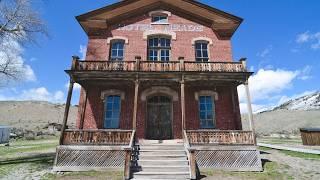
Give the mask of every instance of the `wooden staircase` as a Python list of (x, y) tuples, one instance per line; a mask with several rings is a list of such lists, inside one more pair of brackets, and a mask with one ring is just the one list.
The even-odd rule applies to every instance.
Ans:
[(185, 151), (184, 145), (182, 140), (170, 140), (164, 141), (142, 140), (136, 147), (134, 152), (134, 156), (132, 164), (132, 176), (134, 180), (159, 179), (177, 179), (181, 180), (190, 179), (190, 170), (189, 163), (187, 155)]

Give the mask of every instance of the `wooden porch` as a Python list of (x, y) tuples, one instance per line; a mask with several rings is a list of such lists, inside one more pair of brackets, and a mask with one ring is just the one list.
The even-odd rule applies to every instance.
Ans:
[[(135, 155), (139, 153), (139, 147), (135, 145), (140, 141), (135, 136), (135, 130), (90, 130), (68, 129), (63, 132), (61, 145), (57, 147), (57, 152), (54, 164), (54, 171), (86, 171), (93, 170), (97, 171), (116, 170), (124, 171), (125, 179), (129, 179), (131, 176), (133, 165), (136, 158)], [(187, 152), (190, 169), (190, 179), (196, 179), (196, 175), (199, 169), (203, 169), (210, 168), (237, 171), (262, 171), (260, 155), (255, 145), (255, 137), (252, 131), (214, 130), (185, 130), (183, 139), (186, 153)]]

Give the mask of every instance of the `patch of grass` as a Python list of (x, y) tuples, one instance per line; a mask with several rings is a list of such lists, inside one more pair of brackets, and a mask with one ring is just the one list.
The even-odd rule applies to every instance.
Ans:
[(56, 137), (55, 139), (43, 140), (18, 140), (10, 143), (10, 146), (6, 147), (4, 146), (0, 146), (0, 159), (5, 158), (12, 158), (21, 156), (22, 153), (39, 153), (52, 150), (53, 151), (58, 144), (58, 140)]
[(103, 172), (91, 171), (89, 172), (78, 172), (70, 173), (72, 172), (61, 174), (63, 175), (49, 173), (45, 174), (41, 179), (50, 180), (73, 180), (84, 179), (82, 180), (90, 179), (94, 179), (101, 180), (99, 179), (118, 180), (122, 180), (123, 178), (123, 172), (117, 171)]
[(216, 171), (207, 171), (201, 172), (201, 174), (210, 177), (210, 176), (214, 177), (218, 177), (225, 178), (231, 177), (239, 179), (243, 179), (262, 180), (280, 180), (293, 179), (291, 176), (286, 173), (280, 171), (280, 170), (282, 167), (280, 165), (275, 162), (266, 162), (264, 167), (264, 171), (262, 172), (236, 172)]
[(297, 138), (296, 139), (292, 139), (278, 138), (261, 138), (257, 140), (260, 142), (271, 144), (302, 144), (302, 140)]
[(292, 151), (280, 150), (280, 152), (292, 157), (296, 157), (305, 159), (316, 160), (320, 160), (320, 155), (312, 154), (304, 153), (296, 152)]

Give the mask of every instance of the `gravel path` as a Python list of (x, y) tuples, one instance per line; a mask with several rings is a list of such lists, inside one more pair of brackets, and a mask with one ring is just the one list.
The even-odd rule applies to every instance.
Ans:
[(262, 159), (267, 159), (271, 161), (276, 162), (281, 165), (283, 165), (287, 168), (282, 169), (278, 169), (281, 171), (279, 172), (285, 172), (293, 177), (298, 180), (304, 179), (313, 180), (319, 180), (320, 178), (320, 161), (318, 160), (309, 160), (297, 157), (293, 157), (286, 155), (282, 153), (277, 150), (269, 150), (265, 152), (270, 153), (268, 154), (262, 154)]

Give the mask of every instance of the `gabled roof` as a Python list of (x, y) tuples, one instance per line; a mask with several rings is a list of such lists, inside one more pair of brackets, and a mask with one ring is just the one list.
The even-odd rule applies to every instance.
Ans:
[(88, 35), (96, 33), (94, 32), (99, 32), (99, 29), (106, 29), (110, 26), (114, 25), (121, 21), (129, 18), (147, 13), (153, 10), (160, 9), (170, 11), (177, 15), (178, 15), (190, 20), (212, 28), (221, 38), (231, 38), (232, 36), (243, 20), (243, 19), (209, 6), (199, 2), (195, 0), (124, 0), (122, 1), (87, 13), (86, 13), (76, 17), (79, 22)]

